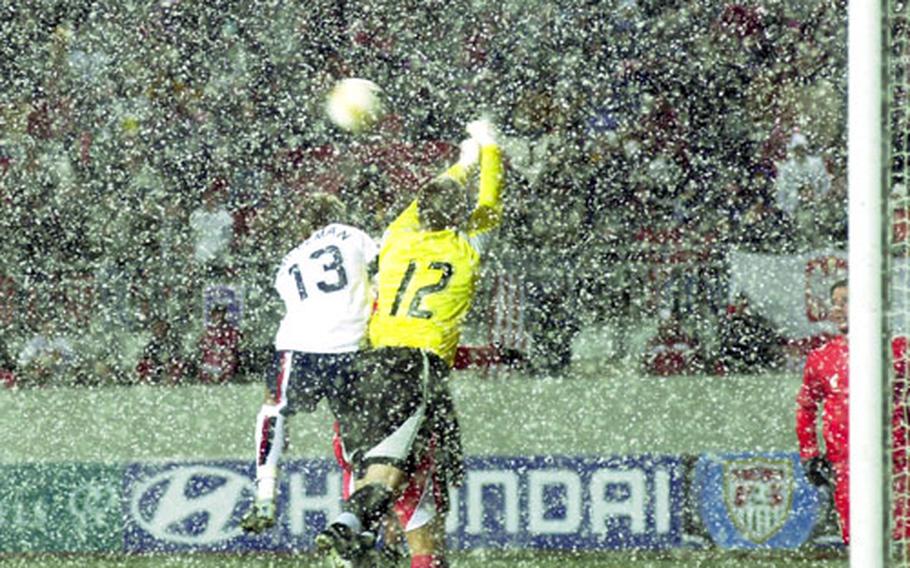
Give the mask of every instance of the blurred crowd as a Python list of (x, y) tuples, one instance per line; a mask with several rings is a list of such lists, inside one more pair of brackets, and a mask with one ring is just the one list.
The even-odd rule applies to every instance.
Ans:
[[(723, 357), (722, 328), (729, 327), (724, 259), (731, 247), (771, 253), (843, 247), (846, 239), (846, 2), (841, 0), (757, 0), (753, 2), (660, 0), (529, 2), (316, 0), (309, 2), (39, 0), (5, 7), (0, 13), (0, 344), (0, 380), (21, 385), (72, 382), (83, 384), (213, 382), (254, 379), (268, 368), (272, 337), (280, 315), (270, 287), (277, 260), (294, 245), (292, 228), (307, 221), (299, 197), (313, 191), (334, 191), (348, 204), (358, 224), (377, 237), (422, 181), (452, 161), (465, 122), (485, 112), (498, 123), (509, 162), (506, 215), (488, 272), (520, 279), (522, 312), (530, 339), (522, 358), (532, 368), (557, 372), (568, 364), (573, 335), (585, 325), (606, 321), (629, 330), (648, 317), (693, 340), (702, 369)], [(367, 77), (382, 86), (389, 112), (373, 133), (355, 138), (325, 121), (322, 102), (333, 81), (349, 76)]]

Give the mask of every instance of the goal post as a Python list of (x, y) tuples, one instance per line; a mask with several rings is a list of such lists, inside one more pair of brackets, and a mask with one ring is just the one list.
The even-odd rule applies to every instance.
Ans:
[[(882, 126), (886, 184), (882, 194), (886, 200), (884, 233), (887, 243), (884, 256), (886, 281), (884, 311), (886, 339), (900, 338), (904, 342), (910, 333), (910, 225), (910, 195), (908, 189), (910, 178), (910, 68), (910, 8), (905, 1), (888, 0), (885, 6), (883, 33), (884, 85), (885, 120)], [(885, 530), (883, 541), (887, 543), (889, 566), (910, 567), (910, 552), (908, 524), (910, 520), (910, 468), (908, 464), (908, 439), (910, 435), (910, 416), (908, 406), (910, 380), (906, 376), (910, 363), (907, 352), (894, 353), (886, 342), (886, 356), (882, 358), (889, 364), (883, 371), (887, 380), (882, 394), (886, 403), (885, 428), (879, 429), (887, 434), (883, 455), (887, 456), (884, 488), (887, 496), (883, 510)]]
[[(884, 179), (883, 145), (886, 141), (882, 107), (885, 101), (882, 78), (884, 33), (882, 5), (879, 0), (850, 0), (848, 8), (848, 142), (849, 272), (850, 294), (849, 310), (850, 426), (850, 565), (865, 568), (880, 568), (887, 561), (886, 522), (887, 453), (885, 443), (883, 363), (886, 359), (884, 313), (884, 218)], [(885, 0), (889, 9), (892, 0)]]

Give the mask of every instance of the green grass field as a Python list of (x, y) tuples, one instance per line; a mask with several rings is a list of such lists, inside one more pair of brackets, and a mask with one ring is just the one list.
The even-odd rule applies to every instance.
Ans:
[[(796, 449), (794, 403), (801, 379), (798, 373), (719, 377), (697, 376), (664, 378), (644, 376), (629, 368), (579, 366), (566, 378), (533, 379), (518, 373), (489, 379), (472, 372), (457, 373), (451, 385), (462, 420), (465, 448), (467, 455), (570, 455), (699, 454), (704, 452), (767, 451), (792, 451)], [(0, 436), (3, 442), (0, 463), (51, 462), (111, 462), (188, 459), (253, 459), (253, 425), (263, 392), (259, 383), (215, 386), (104, 388), (89, 389), (67, 388), (0, 390), (0, 432), (16, 432), (15, 436)], [(331, 456), (330, 413), (323, 404), (315, 413), (294, 416), (286, 458)], [(29, 417), (31, 428), (21, 428), (22, 417)]]
[[(669, 379), (642, 376), (629, 369), (580, 368), (568, 379), (534, 379), (517, 374), (503, 377), (484, 377), (469, 373), (459, 374), (452, 385), (462, 416), (468, 455), (560, 455), (597, 456), (657, 453), (698, 455), (703, 452), (758, 451), (793, 451), (796, 446), (793, 425), (793, 402), (799, 383), (799, 374), (715, 377), (677, 377)], [(0, 392), (0, 431), (17, 434), (4, 436), (0, 463), (80, 462), (121, 463), (126, 461), (252, 459), (252, 424), (262, 393), (258, 384), (171, 388), (41, 389)], [(477, 551), (451, 554), (450, 565), (456, 568), (578, 568), (582, 567), (629, 568), (684, 566), (705, 567), (846, 567), (848, 563), (844, 551), (760, 552), (708, 550), (642, 551), (566, 553), (521, 551)], [(168, 555), (0, 555), (0, 567), (31, 568), (119, 567), (128, 568), (212, 568), (319, 567), (325, 564), (313, 555), (188, 553)], [(329, 455), (329, 415), (322, 408), (314, 414), (294, 418), (289, 459)], [(29, 417), (32, 428), (19, 427), (23, 416)]]

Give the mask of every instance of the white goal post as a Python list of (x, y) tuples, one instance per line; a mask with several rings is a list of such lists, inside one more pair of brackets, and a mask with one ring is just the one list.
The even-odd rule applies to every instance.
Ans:
[(905, 0), (850, 0), (848, 15), (848, 123), (850, 311), (850, 442), (851, 566), (876, 567), (887, 565), (910, 567), (910, 470), (908, 456), (910, 432), (910, 383), (905, 376), (910, 365), (908, 353), (892, 351), (892, 340), (904, 346), (910, 332), (910, 139), (910, 4)]
[(885, 172), (883, 150), (885, 126), (882, 109), (885, 91), (882, 72), (884, 43), (882, 6), (878, 0), (850, 0), (848, 11), (848, 142), (850, 330), (849, 334), (850, 402), (850, 526), (851, 530), (850, 565), (863, 568), (880, 568), (889, 558), (885, 530), (888, 525), (886, 465), (888, 453), (885, 445), (886, 433), (883, 364), (887, 360), (883, 306), (884, 252), (883, 233), (885, 229), (883, 202)]

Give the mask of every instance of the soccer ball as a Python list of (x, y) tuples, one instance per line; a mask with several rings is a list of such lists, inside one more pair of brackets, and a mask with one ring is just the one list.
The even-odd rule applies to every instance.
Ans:
[(326, 110), (331, 122), (341, 129), (355, 133), (367, 130), (377, 122), (382, 115), (383, 109), (379, 86), (369, 80), (358, 78), (347, 78), (337, 82), (329, 93), (326, 102)]

